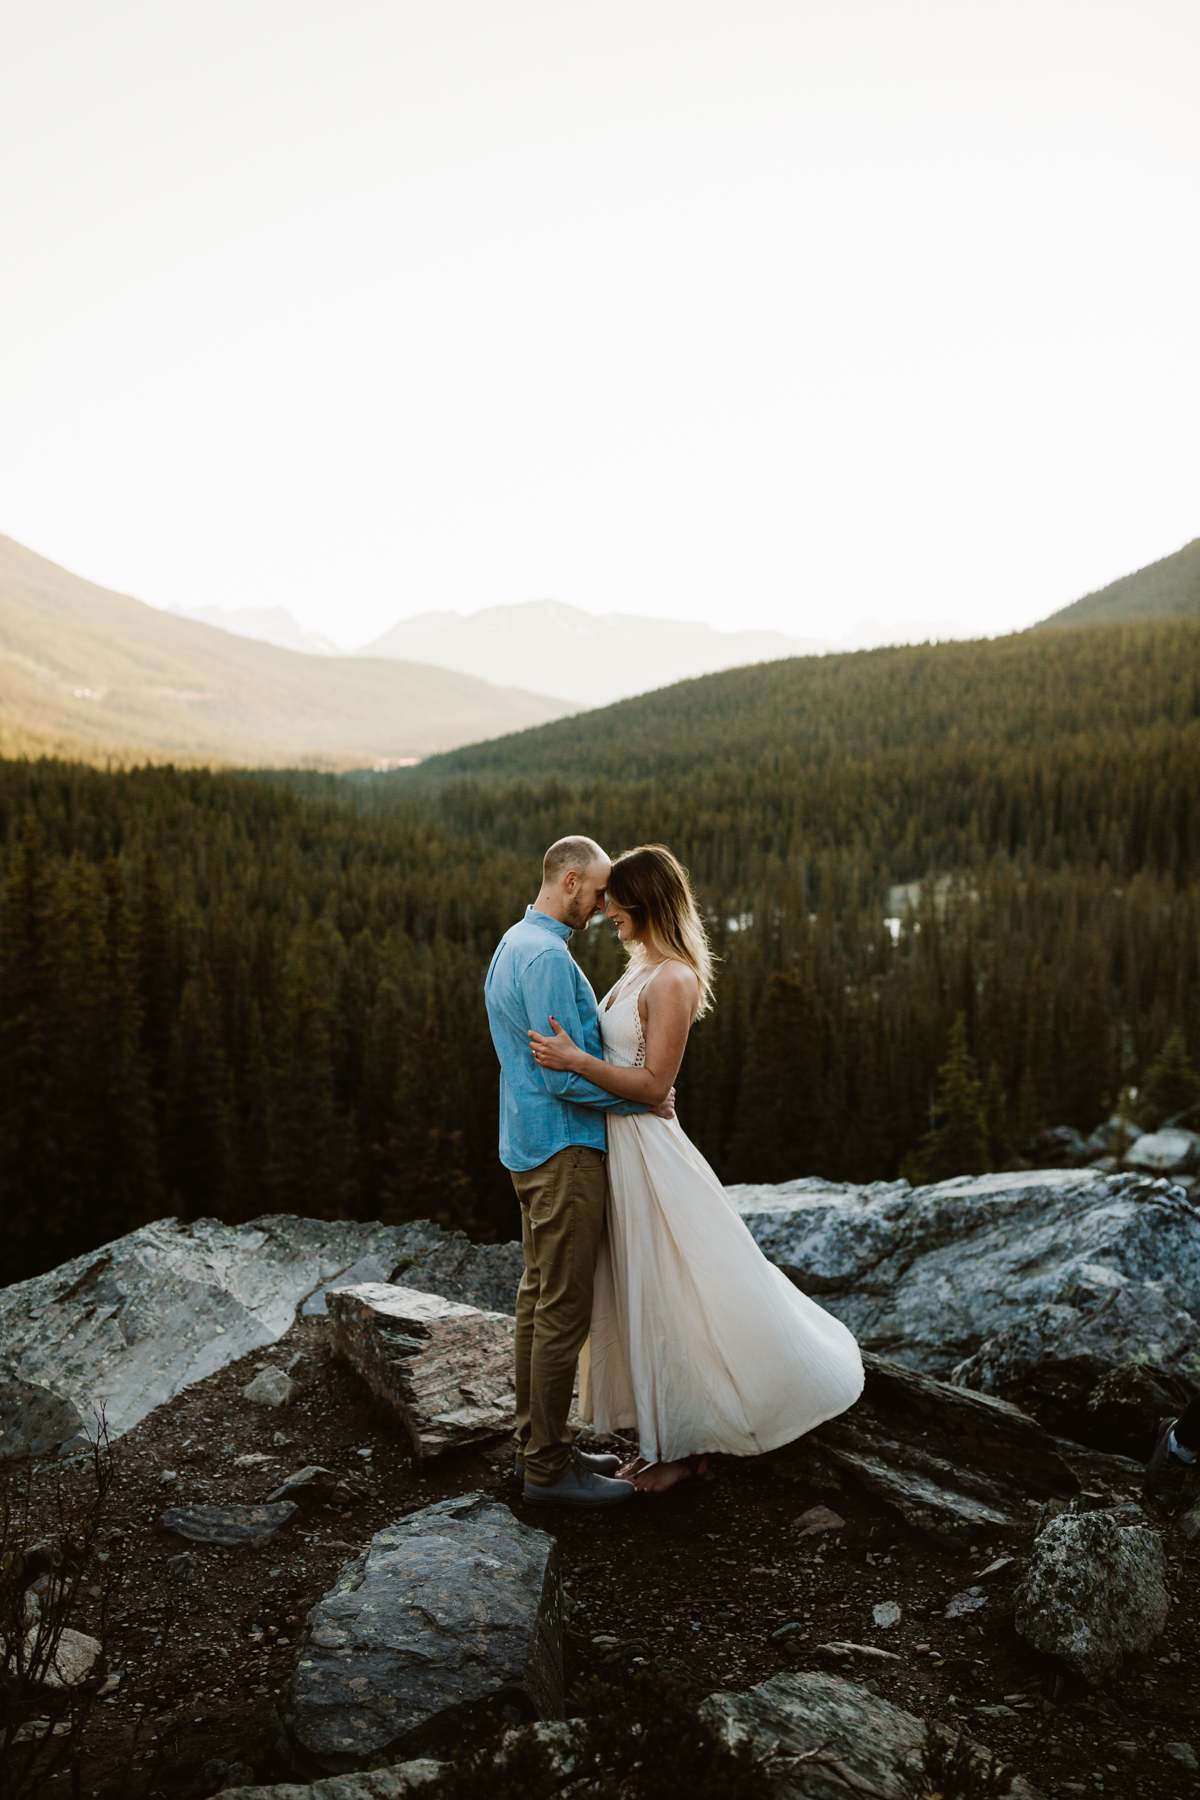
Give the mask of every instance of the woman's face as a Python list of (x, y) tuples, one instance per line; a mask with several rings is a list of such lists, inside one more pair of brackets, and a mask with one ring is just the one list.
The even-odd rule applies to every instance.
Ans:
[(638, 934), (632, 915), (609, 895), (605, 908), (606, 916), (615, 928), (619, 940), (624, 944), (637, 939)]

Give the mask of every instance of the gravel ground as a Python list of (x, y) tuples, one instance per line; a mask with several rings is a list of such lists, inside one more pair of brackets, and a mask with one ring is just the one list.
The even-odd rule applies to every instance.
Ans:
[[(971, 1732), (1053, 1799), (1082, 1794), (1164, 1800), (1200, 1794), (1200, 1774), (1177, 1760), (1167, 1745), (1200, 1746), (1200, 1659), (1196, 1654), (1198, 1553), (1167, 1537), (1172, 1610), (1164, 1638), (1102, 1691), (1091, 1692), (1038, 1657), (1013, 1632), (1010, 1606), (1024, 1544), (985, 1540), (969, 1553), (939, 1549), (857, 1498), (813, 1490), (801, 1458), (785, 1449), (752, 1461), (714, 1458), (707, 1476), (598, 1518), (523, 1508), (511, 1484), (511, 1454), (502, 1445), (415, 1468), (403, 1437), (351, 1370), (328, 1355), (324, 1321), (302, 1319), (276, 1344), (191, 1387), (115, 1443), (107, 1563), (116, 1585), (104, 1638), (108, 1666), (121, 1680), (93, 1709), (84, 1729), (79, 1793), (107, 1800), (201, 1800), (234, 1779), (287, 1779), (273, 1748), (306, 1611), (332, 1583), (341, 1565), (386, 1523), (442, 1497), (482, 1487), (560, 1539), (566, 1592), (568, 1701), (592, 1675), (612, 1678), (640, 1663), (681, 1674), (697, 1694), (747, 1687), (785, 1668), (835, 1668), (918, 1714)], [(352, 1481), (350, 1501), (303, 1512), (265, 1544), (233, 1548), (187, 1544), (158, 1524), (164, 1507), (190, 1502), (261, 1502), (289, 1473), (312, 1462)], [(290, 1368), (300, 1390), (287, 1405), (270, 1409), (243, 1400), (242, 1389), (260, 1367)], [(975, 1583), (992, 1559), (1017, 1552), (1015, 1563), (980, 1582), (987, 1604), (967, 1617), (944, 1618), (948, 1599)], [(829, 1664), (817, 1647), (841, 1639), (896, 1652), (900, 1661)], [(836, 1507), (844, 1528), (802, 1538), (795, 1519), (818, 1502)], [(75, 1625), (94, 1631), (99, 1598), (89, 1593)], [(41, 1474), (40, 1523), (50, 1528), (50, 1473)], [(899, 1622), (877, 1624), (874, 1608), (895, 1601)], [(79, 1463), (66, 1473), (72, 1488), (89, 1480)], [(167, 1566), (188, 1549), (190, 1575)], [(64, 1775), (47, 1792), (72, 1793)]]

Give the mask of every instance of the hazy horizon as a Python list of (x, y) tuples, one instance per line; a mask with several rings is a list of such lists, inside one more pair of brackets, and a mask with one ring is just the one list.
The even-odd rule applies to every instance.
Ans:
[(0, 80), (0, 156), (9, 280), (0, 307), (0, 530), (90, 580), (164, 607), (285, 608), (306, 629), (353, 649), (413, 615), (537, 601), (844, 643), (1010, 632), (1178, 548), (1200, 532), (1192, 420), (1200, 397), (1200, 255), (1193, 232), (1200, 148), (1194, 81), (1200, 17), (1186, 0), (1084, 6), (1079, 0), (807, 4), (618, 3), (600, 17), (538, 1), (506, 9), (216, 0), (201, 15), (69, 1), (10, 19)]

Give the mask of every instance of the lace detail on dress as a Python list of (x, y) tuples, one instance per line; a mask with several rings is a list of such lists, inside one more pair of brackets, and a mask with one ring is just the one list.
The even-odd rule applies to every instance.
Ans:
[(620, 1066), (640, 1068), (645, 1066), (646, 1048), (644, 1027), (638, 1003), (640, 994), (660, 964), (630, 968), (604, 997), (599, 1010), (601, 1032), (606, 1059)]

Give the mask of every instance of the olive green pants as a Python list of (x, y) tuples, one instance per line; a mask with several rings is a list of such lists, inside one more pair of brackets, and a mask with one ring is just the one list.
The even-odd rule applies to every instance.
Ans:
[(539, 1486), (555, 1482), (567, 1462), (570, 1445), (567, 1424), (579, 1354), (589, 1332), (595, 1267), (603, 1232), (607, 1185), (605, 1152), (589, 1146), (569, 1146), (531, 1170), (510, 1173), (521, 1209), (524, 1270), (517, 1292), (515, 1348), (516, 1434), (518, 1452), (524, 1456), (526, 1479)]

